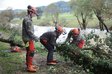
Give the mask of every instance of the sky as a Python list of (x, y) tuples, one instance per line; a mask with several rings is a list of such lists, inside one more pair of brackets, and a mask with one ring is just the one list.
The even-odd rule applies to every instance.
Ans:
[(71, 0), (0, 0), (0, 10), (3, 10), (8, 8), (17, 9), (27, 9), (25, 8), (29, 5), (31, 5), (35, 7), (42, 6), (46, 6), (50, 4), (51, 3), (61, 1), (66, 1), (66, 2)]

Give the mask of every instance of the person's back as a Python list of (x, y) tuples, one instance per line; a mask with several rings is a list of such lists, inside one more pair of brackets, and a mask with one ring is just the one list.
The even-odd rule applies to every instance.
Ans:
[(62, 34), (63, 30), (61, 26), (58, 26), (54, 32), (47, 32), (41, 35), (40, 38), (40, 43), (41, 41), (42, 45), (44, 45), (44, 47), (48, 50), (47, 61), (47, 65), (55, 65), (57, 63), (56, 60), (53, 59), (54, 46), (58, 45), (56, 43), (57, 38)]
[(40, 39), (46, 39), (48, 42), (49, 43), (53, 45), (57, 44), (56, 43), (56, 40), (58, 37), (56, 33), (57, 32), (48, 32), (44, 33), (43, 35), (41, 35)]

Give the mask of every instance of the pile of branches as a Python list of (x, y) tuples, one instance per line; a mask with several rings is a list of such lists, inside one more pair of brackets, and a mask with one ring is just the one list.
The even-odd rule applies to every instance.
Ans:
[[(108, 52), (104, 50), (108, 50), (105, 48), (100, 48), (102, 44), (100, 43), (99, 45), (98, 42), (95, 42), (98, 44), (93, 46), (92, 45), (88, 44), (82, 49), (78, 48), (76, 45), (72, 44), (65, 43), (57, 47), (57, 50), (59, 54), (65, 58), (65, 61), (70, 60), (74, 65), (78, 64), (76, 65), (82, 66), (83, 69), (87, 72), (91, 72), (95, 74), (111, 74), (112, 72), (112, 52), (108, 51)], [(94, 38), (92, 36), (96, 36), (95, 39), (95, 40), (99, 41), (98, 40), (99, 37), (97, 35), (92, 35), (91, 34), (91, 38), (88, 39)], [(88, 40), (86, 41), (89, 43)]]
[(75, 46), (76, 45), (70, 45), (64, 44), (58, 47), (57, 48), (58, 51), (60, 55), (64, 57), (66, 59), (64, 60), (69, 60), (73, 61), (74, 64), (77, 64), (83, 67), (83, 68), (86, 72), (89, 68), (89, 71), (94, 73), (97, 74), (111, 74), (112, 72), (112, 61), (109, 56), (108, 54), (103, 54), (105, 53), (98, 52), (96, 48), (86, 48), (80, 49)]

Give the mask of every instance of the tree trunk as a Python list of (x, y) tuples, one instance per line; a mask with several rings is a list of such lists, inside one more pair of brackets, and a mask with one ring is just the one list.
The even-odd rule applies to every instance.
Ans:
[(86, 29), (86, 18), (84, 18), (84, 14), (82, 13), (81, 12), (82, 22), (83, 29)]
[(82, 24), (85, 31), (86, 28), (86, 20), (84, 19), (82, 19), (83, 23)]
[(82, 24), (79, 19), (77, 15), (76, 17), (78, 22), (81, 29), (82, 29)]
[(104, 31), (104, 28), (102, 23), (100, 22), (99, 21), (99, 26), (101, 31)]
[(24, 47), (24, 45), (17, 43), (16, 43), (12, 40), (0, 38), (0, 41), (3, 42), (11, 44), (13, 44), (20, 47)]
[(109, 32), (108, 28), (105, 23), (104, 23), (102, 18), (98, 15), (97, 16), (97, 17), (100, 22), (101, 24), (102, 22), (102, 24), (105, 28), (107, 32)]
[(105, 27), (106, 31), (109, 32), (108, 28), (104, 22), (102, 17), (101, 16), (101, 11), (100, 10), (96, 10), (95, 15), (96, 13), (96, 16), (101, 24)]

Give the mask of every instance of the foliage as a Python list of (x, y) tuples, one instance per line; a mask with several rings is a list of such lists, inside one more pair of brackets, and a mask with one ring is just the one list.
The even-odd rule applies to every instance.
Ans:
[(1, 11), (0, 14), (0, 27), (4, 28), (2, 29), (10, 28), (10, 24), (9, 24), (14, 17), (14, 13), (12, 9), (6, 9), (8, 10)]
[[(92, 72), (96, 74), (96, 73), (99, 74), (105, 74), (105, 73), (107, 74), (112, 73), (112, 58), (111, 60), (112, 56), (112, 52), (109, 51), (112, 49), (108, 48), (108, 44), (103, 43), (105, 42), (105, 39), (101, 39), (98, 35), (94, 34), (94, 32), (92, 32), (86, 36), (86, 46), (82, 49), (78, 48), (76, 45), (72, 44), (64, 44), (60, 46), (57, 47), (57, 50), (61, 56), (62, 55), (65, 59), (65, 61), (67, 61), (71, 60), (71, 62), (72, 62), (76, 65), (78, 64), (80, 66), (88, 73)], [(95, 43), (94, 45), (90, 44), (90, 40), (93, 39)], [(109, 36), (108, 40), (106, 39), (107, 41), (106, 42), (111, 39), (111, 36)]]
[(102, 16), (104, 16), (101, 18), (110, 18), (112, 8), (111, 10), (111, 7), (112, 1), (110, 0), (92, 0), (91, 5), (92, 3), (91, 7), (92, 5), (93, 11), (100, 11)]
[(109, 36), (105, 39), (105, 43), (109, 46), (109, 49), (110, 47), (112, 51), (112, 32), (110, 32), (110, 36)]
[(44, 12), (45, 12), (46, 16), (52, 15), (51, 16), (53, 22), (58, 22), (58, 18), (59, 16), (60, 10), (56, 5), (52, 4), (51, 4), (48, 6), (47, 7)]
[[(92, 14), (92, 9), (90, 5), (91, 5), (91, 0), (71, 0), (70, 4), (73, 12), (74, 12), (74, 13), (81, 28), (86, 29), (88, 21), (88, 19), (90, 19), (91, 18), (93, 13)], [(81, 17), (81, 19), (78, 18)]]
[(9, 48), (9, 44), (1, 42), (0, 43), (1, 48), (0, 46), (0, 51), (5, 49)]
[(22, 19), (23, 18), (26, 16), (26, 11), (22, 11), (20, 12), (15, 14), (15, 17), (18, 18)]
[(0, 73), (5, 74), (14, 74), (19, 70), (20, 70), (22, 66), (23, 60), (19, 55), (20, 55), (20, 53), (10, 54), (12, 53), (5, 52), (5, 49), (2, 53), (0, 50), (0, 62), (1, 60), (0, 67)]
[(12, 30), (10, 30), (10, 34), (9, 39), (10, 40), (14, 41), (15, 43), (22, 44), (23, 43), (22, 40), (22, 36), (20, 30), (16, 29), (17, 28), (12, 28)]
[[(107, 73), (111, 73), (112, 67), (112, 62), (111, 64), (112, 60), (109, 60), (108, 58), (108, 60), (103, 58), (103, 59), (96, 55), (96, 52), (91, 48), (87, 49), (89, 48), (80, 49), (73, 45), (65, 45), (67, 44), (63, 45), (57, 48), (59, 52), (62, 56), (64, 56), (66, 61), (70, 60), (74, 62), (74, 64), (78, 64), (78, 65), (83, 67), (83, 69), (87, 72), (94, 72), (95, 73), (96, 72), (100, 74), (100, 73), (104, 74)], [(100, 68), (97, 67), (101, 66), (100, 67)], [(106, 72), (105, 70), (106, 68)]]
[[(112, 13), (110, 12), (112, 11), (111, 7), (112, 1), (108, 0), (71, 0), (70, 3), (72, 10), (74, 13), (81, 28), (87, 29), (86, 28), (88, 24), (90, 18), (91, 20), (93, 16), (93, 14), (95, 14), (99, 22), (100, 23), (98, 23), (101, 30), (104, 30), (104, 26), (105, 28), (107, 31), (108, 32), (109, 32), (108, 29), (107, 24), (105, 24), (105, 21), (108, 21), (105, 19), (109, 19), (107, 18), (112, 19), (110, 17)], [(78, 18), (81, 17), (81, 19)]]

